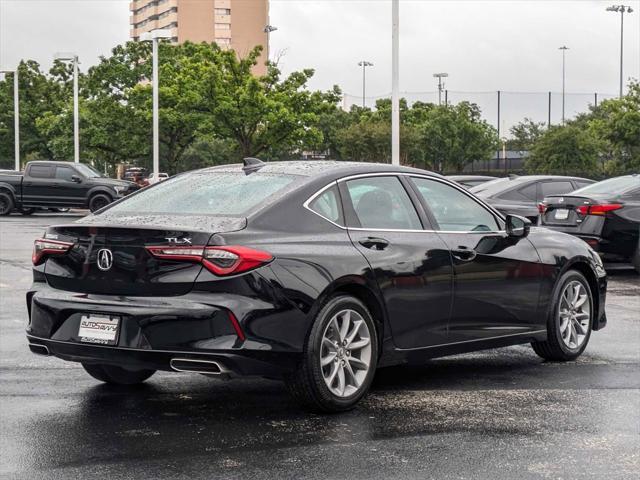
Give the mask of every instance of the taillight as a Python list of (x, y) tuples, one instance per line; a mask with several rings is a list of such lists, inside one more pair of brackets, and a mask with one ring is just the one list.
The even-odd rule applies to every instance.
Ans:
[(539, 214), (544, 214), (546, 211), (548, 207), (547, 204), (543, 203), (538, 203), (538, 210)]
[(604, 216), (608, 212), (617, 210), (623, 208), (623, 205), (619, 204), (600, 204), (596, 205), (583, 205), (576, 208), (576, 210), (579, 214), (583, 216), (590, 215), (595, 215)]
[(34, 243), (34, 247), (32, 255), (32, 262), (34, 265), (38, 265), (44, 262), (46, 256), (53, 255), (58, 255), (66, 253), (74, 244), (73, 243), (42, 239), (37, 239)]
[(173, 260), (198, 262), (214, 274), (221, 276), (236, 274), (251, 270), (270, 262), (273, 258), (270, 253), (241, 246), (190, 246), (186, 247), (164, 246), (147, 246), (146, 248), (154, 257), (159, 258)]

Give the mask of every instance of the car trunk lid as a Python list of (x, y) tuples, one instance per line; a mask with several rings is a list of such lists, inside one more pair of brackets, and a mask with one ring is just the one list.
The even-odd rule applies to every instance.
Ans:
[(183, 295), (189, 292), (202, 268), (202, 263), (162, 258), (153, 255), (147, 247), (162, 246), (189, 247), (207, 245), (213, 234), (241, 230), (246, 226), (246, 219), (225, 217), (203, 218), (192, 218), (148, 215), (142, 216), (121, 216), (116, 220), (98, 215), (76, 224), (52, 227), (47, 230), (46, 239), (73, 244), (64, 255), (53, 255), (47, 258), (44, 270), (47, 281), (52, 287), (81, 293), (118, 295), (155, 296)]

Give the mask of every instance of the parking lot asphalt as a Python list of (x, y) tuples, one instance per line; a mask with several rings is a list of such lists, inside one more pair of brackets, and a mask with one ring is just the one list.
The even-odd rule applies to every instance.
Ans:
[(371, 393), (357, 409), (340, 415), (309, 415), (290, 399), (280, 382), (261, 380), (220, 381), (193, 374), (158, 373), (142, 386), (114, 388), (99, 384), (78, 365), (29, 353), (24, 335), (27, 316), (24, 295), (31, 282), (31, 245), (49, 224), (72, 221), (79, 217), (73, 214), (37, 214), (29, 217), (13, 216), (0, 218), (0, 478), (112, 478), (365, 479), (373, 478), (498, 479), (532, 478), (565, 479), (583, 478), (612, 479), (638, 478), (640, 467), (640, 277), (630, 270), (611, 273), (607, 303), (608, 325), (603, 331), (595, 332), (585, 353), (578, 361), (561, 364), (541, 361), (527, 345), (432, 360), (420, 368), (390, 368), (379, 371)]

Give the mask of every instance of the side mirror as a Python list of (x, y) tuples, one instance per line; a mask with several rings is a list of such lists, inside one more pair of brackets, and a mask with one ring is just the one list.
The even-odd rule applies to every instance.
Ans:
[(77, 175), (72, 175), (71, 177), (71, 181), (77, 183), (81, 183), (82, 181), (81, 177), (80, 177)]
[(506, 226), (505, 228), (508, 236), (513, 237), (519, 238), (526, 237), (530, 231), (531, 221), (524, 217), (516, 215), (506, 215)]

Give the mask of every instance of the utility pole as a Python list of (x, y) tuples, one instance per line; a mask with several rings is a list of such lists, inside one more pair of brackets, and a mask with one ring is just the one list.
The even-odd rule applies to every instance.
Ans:
[(363, 60), (358, 63), (358, 65), (362, 67), (362, 106), (364, 109), (366, 105), (365, 102), (366, 80), (366, 67), (374, 66), (372, 65), (374, 64), (368, 61)]
[(620, 67), (619, 90), (619, 97), (623, 96), (624, 79), (623, 74), (623, 68), (624, 30), (624, 13), (632, 13), (633, 9), (629, 6), (623, 5), (614, 5), (606, 8), (607, 11), (618, 12), (620, 13)]
[(565, 46), (559, 47), (562, 52), (562, 124), (565, 125), (565, 56), (566, 52), (569, 48)]
[(392, 0), (392, 165), (400, 165), (400, 122), (399, 99), (399, 0)]
[(433, 77), (438, 79), (438, 104), (441, 105), (442, 103), (442, 93), (444, 89), (444, 84), (442, 80), (444, 78), (448, 77), (448, 73), (437, 73), (433, 74)]
[(74, 141), (74, 163), (80, 163), (79, 142), (79, 103), (78, 72), (78, 55), (74, 53), (59, 53), (55, 55), (55, 59), (62, 61), (68, 61), (72, 62), (73, 70), (73, 119)]

